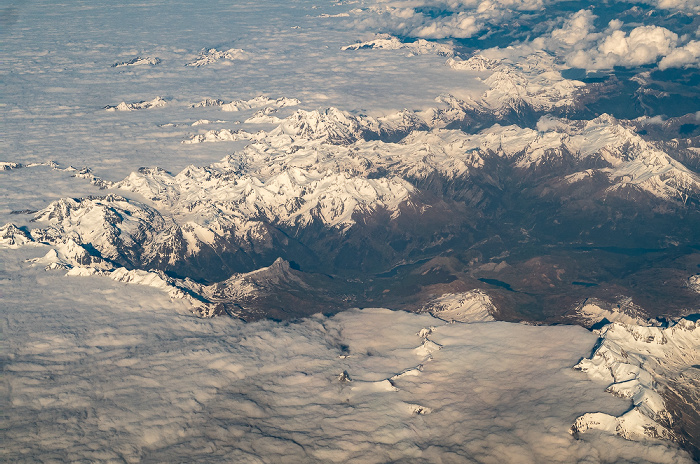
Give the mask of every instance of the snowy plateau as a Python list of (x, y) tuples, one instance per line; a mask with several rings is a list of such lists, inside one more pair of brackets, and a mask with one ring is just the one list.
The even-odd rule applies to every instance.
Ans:
[(58, 8), (43, 0), (3, 7), (1, 36), (7, 49), (0, 147), (0, 307), (3, 354), (1, 460), (12, 462), (145, 462), (688, 463), (700, 461), (700, 276), (700, 8), (695, 0), (603, 2), (513, 1), (471, 2), (318, 1), (241, 3), (208, 0), (192, 5), (147, 2), (112, 5), (96, 0)]

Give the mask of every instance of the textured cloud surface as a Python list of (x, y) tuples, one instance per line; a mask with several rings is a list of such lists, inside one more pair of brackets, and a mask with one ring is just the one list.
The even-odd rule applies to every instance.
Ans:
[(20, 254), (42, 255), (43, 248), (20, 253), (1, 251), (0, 290), (2, 294), (5, 341), (3, 461), (14, 462), (40, 457), (57, 461), (196, 462), (524, 462), (689, 462), (685, 454), (667, 442), (638, 443), (593, 432), (576, 441), (568, 431), (575, 418), (588, 410), (620, 415), (630, 403), (603, 392), (605, 386), (570, 368), (590, 352), (596, 337), (580, 327), (538, 327), (506, 323), (447, 324), (433, 317), (379, 309), (355, 310), (329, 318), (320, 316), (288, 324), (269, 322), (242, 324), (226, 319), (202, 320), (184, 314), (185, 308), (154, 289), (121, 285), (106, 278), (72, 278), (27, 267)]
[(651, 5), (661, 9), (677, 10), (694, 11), (700, 11), (700, 0), (626, 0), (632, 3), (641, 3)]
[[(686, 38), (680, 39), (678, 34), (664, 27), (651, 24), (631, 27), (618, 19), (612, 19), (604, 30), (597, 28), (596, 21), (600, 18), (594, 13), (595, 5), (584, 5), (588, 8), (570, 14), (562, 10), (558, 19), (553, 12), (559, 1), (492, 1), (482, 2), (458, 1), (384, 2), (360, 12), (355, 24), (359, 27), (377, 32), (386, 32), (407, 37), (437, 39), (487, 37), (492, 29), (512, 22), (517, 25), (529, 24), (532, 29), (540, 17), (543, 24), (537, 25), (538, 30), (549, 28), (548, 32), (531, 39), (530, 34), (535, 35), (533, 29), (521, 43), (514, 38), (510, 48), (522, 51), (546, 50), (556, 54), (570, 66), (591, 70), (610, 69), (616, 66), (633, 67), (657, 63), (661, 59), (660, 68), (698, 66), (700, 61), (697, 43)], [(695, 10), (699, 9), (697, 1), (667, 0), (645, 2), (664, 9)], [(562, 27), (552, 27), (561, 22), (564, 16)], [(510, 35), (514, 32), (505, 28)]]
[(543, 0), (490, 0), (484, 1), (466, 0), (424, 1), (413, 2), (379, 1), (379, 5), (368, 8), (356, 24), (363, 28), (412, 37), (439, 39), (450, 38), (470, 38), (482, 32), (491, 25), (500, 24), (513, 17), (519, 12), (541, 10), (544, 4)]

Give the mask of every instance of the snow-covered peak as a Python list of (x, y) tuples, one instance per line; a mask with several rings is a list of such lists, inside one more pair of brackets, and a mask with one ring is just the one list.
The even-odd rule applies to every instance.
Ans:
[(271, 136), (287, 135), (296, 138), (311, 140), (321, 140), (336, 144), (350, 144), (362, 138), (366, 125), (361, 118), (354, 116), (347, 112), (332, 107), (319, 110), (308, 111), (299, 110), (285, 120), (276, 128), (270, 132)]
[(688, 278), (688, 287), (697, 292), (700, 293), (700, 274), (698, 274)]
[(65, 241), (57, 243), (42, 257), (29, 260), (33, 266), (40, 265), (44, 266), (45, 270), (68, 269), (75, 267), (88, 267), (101, 271), (113, 269), (114, 266), (100, 257), (92, 254), (81, 245), (69, 237)]
[[(294, 102), (290, 104), (278, 100), (271, 106), (266, 106), (244, 121), (251, 124), (279, 124), (276, 128), (269, 132), (259, 132), (254, 135), (241, 130), (222, 129), (194, 135), (182, 142), (187, 144), (196, 143), (243, 140), (253, 140), (267, 143), (274, 146), (289, 143), (294, 140), (299, 141), (318, 141), (338, 145), (348, 145), (363, 139), (377, 139), (398, 141), (411, 132), (428, 130), (429, 126), (421, 115), (406, 109), (376, 118), (365, 116), (357, 116), (334, 107), (324, 108), (310, 111), (300, 110), (283, 119), (274, 115), (277, 111), (277, 107), (291, 106)], [(258, 105), (250, 102), (232, 103), (228, 111), (239, 111), (239, 108), (258, 107)]]
[(158, 212), (144, 205), (117, 195), (108, 195), (101, 197), (91, 197), (79, 199), (64, 198), (53, 202), (35, 215), (33, 222), (49, 224), (45, 229), (33, 229), (31, 233), (34, 240), (57, 244), (70, 239), (81, 245), (86, 244), (98, 251), (101, 258), (117, 261), (135, 259), (141, 244), (158, 229), (164, 227), (165, 221)]
[(587, 413), (577, 418), (570, 430), (571, 435), (578, 436), (591, 430), (595, 430), (613, 435), (617, 435), (629, 440), (642, 441), (653, 439), (672, 439), (673, 435), (671, 431), (656, 422), (645, 415), (637, 409), (633, 409), (618, 417), (603, 413)]
[(289, 262), (281, 258), (278, 258), (269, 266), (261, 268), (248, 273), (235, 274), (226, 280), (203, 288), (202, 293), (211, 299), (238, 299), (244, 297), (249, 297), (254, 299), (258, 296), (262, 295), (263, 289), (291, 281), (295, 281), (304, 286), (303, 282), (297, 278), (291, 270)]
[(391, 139), (395, 134), (399, 139), (414, 131), (427, 131), (429, 127), (425, 120), (419, 115), (414, 112), (404, 108), (403, 110), (377, 118), (378, 127), (377, 134), (383, 139)]
[(214, 48), (202, 50), (199, 54), (197, 58), (184, 65), (190, 67), (199, 67), (209, 65), (224, 60), (230, 61), (239, 60), (244, 60), (248, 58), (249, 54), (243, 50), (232, 48), (224, 51), (220, 51)]
[(496, 69), (500, 62), (496, 60), (490, 59), (479, 54), (475, 54), (467, 60), (463, 60), (458, 58), (451, 58), (446, 61), (446, 65), (451, 68), (457, 70), (482, 71), (490, 71)]
[(585, 327), (591, 327), (604, 321), (611, 322), (617, 322), (642, 326), (650, 326), (648, 315), (632, 304), (607, 304), (601, 301), (587, 299), (574, 310), (574, 317), (580, 321)]
[(137, 171), (133, 172), (123, 180), (114, 184), (115, 188), (126, 190), (138, 193), (149, 200), (157, 203), (162, 202), (166, 202), (171, 203), (177, 199), (178, 192), (175, 186), (176, 181), (171, 173), (159, 168), (141, 168)]
[(199, 119), (191, 124), (193, 127), (196, 126), (214, 124), (221, 124), (227, 122), (223, 120), (215, 120)]
[(267, 107), (259, 110), (255, 113), (249, 118), (244, 121), (244, 123), (251, 124), (278, 124), (283, 120), (278, 117), (273, 115), (277, 112), (277, 109), (272, 107)]
[(31, 235), (24, 230), (19, 228), (14, 224), (10, 223), (0, 227), (0, 247), (9, 248), (19, 248), (29, 243), (33, 242)]
[[(609, 115), (605, 114), (583, 124), (571, 123), (572, 128), (568, 132), (573, 135), (567, 140), (569, 150), (582, 156), (597, 156), (609, 164), (609, 168), (600, 170), (613, 180), (613, 190), (633, 186), (651, 193), (660, 198), (675, 199), (685, 202), (700, 191), (700, 177), (670, 156), (655, 144), (645, 140), (629, 128)], [(571, 175), (570, 182), (577, 182), (583, 178), (579, 175)]]
[(519, 105), (526, 104), (536, 111), (549, 111), (560, 108), (574, 107), (577, 95), (586, 85), (582, 82), (563, 78), (559, 72), (553, 70), (548, 72), (532, 75), (527, 75), (521, 72), (507, 68), (497, 68), (493, 73), (483, 81), (489, 88), (483, 96), (484, 103), (493, 111), (503, 111), (507, 109), (517, 109)]
[(324, 164), (295, 162), (281, 153), (267, 166), (260, 157), (271, 158), (266, 149), (271, 147), (261, 144), (253, 144), (245, 149), (246, 158), (244, 167), (233, 157), (227, 157), (223, 162), (207, 167), (190, 166), (175, 176), (161, 170), (139, 170), (114, 186), (120, 189), (135, 192), (164, 208), (181, 221), (192, 221), (204, 226), (210, 222), (229, 222), (235, 219), (255, 220), (261, 217), (274, 222), (303, 225), (319, 220), (327, 227), (346, 228), (354, 224), (353, 214), (361, 211), (368, 212), (384, 207), (394, 214), (401, 203), (407, 200), (414, 189), (408, 182), (395, 176), (371, 179), (340, 169), (332, 163)]
[(25, 166), (21, 163), (12, 162), (8, 162), (2, 161), (4, 162), (0, 162), (0, 170), (7, 170), (7, 171), (15, 169), (20, 169), (24, 167)]
[(542, 112), (572, 108), (576, 105), (578, 97), (585, 92), (585, 84), (580, 81), (567, 79), (562, 76), (560, 66), (556, 65), (552, 56), (542, 52), (533, 54), (518, 62), (497, 61), (481, 55), (475, 55), (466, 60), (450, 59), (446, 64), (453, 69), (458, 70), (488, 72), (492, 73), (481, 80), (488, 88), (478, 101), (480, 110), (499, 115), (512, 111), (519, 112), (526, 106), (537, 112)]
[(144, 57), (138, 56), (128, 61), (113, 63), (112, 67), (142, 66), (153, 66), (157, 65), (161, 63), (161, 59), (156, 57)]
[(162, 107), (167, 106), (167, 101), (161, 97), (157, 96), (153, 100), (147, 101), (134, 102), (130, 103), (122, 102), (115, 106), (106, 106), (103, 108), (107, 111), (130, 111), (147, 109), (158, 108)]
[(531, 169), (546, 163), (558, 163), (566, 156), (582, 162), (588, 160), (604, 166), (593, 170), (585, 170), (569, 174), (566, 178), (569, 183), (580, 182), (589, 178), (595, 170), (610, 178), (610, 191), (630, 187), (640, 189), (662, 199), (684, 202), (700, 193), (700, 177), (654, 144), (646, 141), (632, 130), (610, 116), (605, 114), (597, 118), (586, 122), (554, 118), (542, 118), (536, 130), (513, 125), (506, 126), (495, 125), (480, 132), (481, 149), (489, 150), (511, 159), (518, 168)]
[(229, 129), (219, 129), (217, 130), (211, 130), (204, 132), (206, 133), (192, 135), (187, 139), (184, 140), (180, 143), (187, 144), (193, 144), (213, 142), (232, 141), (243, 140), (247, 139), (246, 134), (242, 132)]
[[(191, 291), (189, 287), (192, 281), (183, 281), (167, 276), (163, 271), (151, 271), (136, 269), (127, 269), (123, 267), (105, 271), (93, 266), (77, 266), (69, 269), (65, 276), (84, 277), (88, 276), (107, 277), (115, 281), (130, 285), (142, 285), (156, 288), (166, 293), (173, 300), (184, 300), (188, 302), (193, 313), (199, 317), (208, 318), (225, 314), (223, 304), (211, 302)], [(53, 269), (60, 269), (60, 267), (53, 267)]]

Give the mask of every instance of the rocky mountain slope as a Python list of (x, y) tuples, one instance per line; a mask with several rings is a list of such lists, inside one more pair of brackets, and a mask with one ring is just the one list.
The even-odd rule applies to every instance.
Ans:
[[(178, 279), (191, 278), (207, 286), (270, 265), (279, 258), (295, 264), (301, 280), (327, 274), (343, 284), (325, 296), (309, 294), (329, 304), (332, 295), (352, 294), (352, 304), (392, 304), (418, 310), (438, 291), (456, 293), (482, 288), (517, 310), (501, 317), (553, 320), (563, 313), (548, 305), (564, 295), (566, 305), (588, 296), (610, 301), (624, 294), (651, 308), (659, 299), (671, 300), (670, 311), (698, 309), (694, 292), (686, 285), (700, 230), (700, 176), (694, 162), (698, 154), (689, 144), (646, 138), (634, 123), (604, 115), (587, 121), (542, 115), (532, 127), (498, 123), (473, 133), (465, 130), (463, 122), (485, 111), (504, 120), (503, 105), (468, 102), (443, 95), (440, 106), (419, 112), (407, 110), (379, 117), (352, 114), (341, 109), (297, 110), (268, 131), (222, 130), (195, 135), (188, 142), (243, 140), (249, 145), (209, 166), (190, 166), (175, 175), (157, 167), (141, 169), (116, 183), (94, 177), (87, 169), (85, 178), (116, 193), (98, 197), (58, 200), (35, 214), (28, 230), (5, 228), (8, 242), (27, 240), (61, 246), (71, 240), (97, 259), (128, 269), (161, 270)], [(298, 99), (258, 97), (228, 104), (229, 110), (248, 111), (263, 108), (257, 117), (272, 115), (276, 108), (298, 105)], [(639, 289), (639, 281), (662, 260), (665, 274), (679, 285), (671, 290)], [(503, 68), (482, 58), (472, 58), (472, 68)], [(511, 104), (507, 113), (536, 104), (524, 97), (518, 105)], [(194, 106), (227, 106), (220, 100), (206, 100)], [(566, 106), (559, 93), (543, 97)], [(366, 285), (360, 291), (352, 284), (359, 279)], [(491, 89), (499, 79), (496, 71), (492, 75)]]
[[(697, 272), (700, 219), (700, 154), (688, 115), (659, 125), (642, 119), (630, 121), (603, 114), (592, 117), (586, 103), (594, 85), (566, 78), (551, 54), (539, 52), (515, 61), (476, 54), (470, 58), (450, 57), (445, 64), (456, 73), (472, 73), (484, 84), (481, 95), (439, 95), (434, 107), (372, 116), (336, 108), (294, 109), (302, 103), (294, 98), (260, 96), (228, 102), (213, 97), (188, 106), (194, 114), (207, 107), (241, 115), (235, 126), (212, 130), (200, 129), (184, 143), (242, 141), (248, 144), (210, 166), (189, 166), (177, 174), (147, 166), (116, 182), (96, 177), (87, 167), (74, 175), (112, 193), (100, 196), (55, 201), (37, 213), (23, 213), (29, 225), (3, 227), (4, 244), (45, 243), (55, 247), (57, 267), (81, 266), (92, 259), (103, 268), (158, 271), (182, 282), (189, 278), (203, 288), (190, 289), (205, 300), (217, 300), (233, 314), (247, 319), (265, 317), (281, 294), (301, 296), (273, 317), (286, 318), (305, 315), (324, 307), (331, 312), (351, 306), (382, 305), (419, 311), (440, 295), (484, 291), (502, 320), (569, 321), (567, 312), (589, 297), (608, 304), (627, 297), (650, 316), (686, 314), (698, 310), (697, 294), (687, 280)], [(409, 48), (417, 53), (432, 53), (421, 40), (407, 45), (390, 36), (345, 48), (354, 54), (365, 48)], [(285, 276), (269, 286), (261, 285), (256, 298), (240, 299), (250, 282), (239, 277), (263, 269)], [(200, 53), (201, 66), (222, 59), (243, 59), (242, 51), (209, 49)], [(111, 110), (133, 110), (165, 106), (166, 102), (159, 98), (149, 102), (122, 103)], [(224, 285), (218, 290), (203, 291), (213, 285)], [(308, 291), (321, 284), (324, 291)]]
[(606, 390), (614, 395), (630, 399), (633, 407), (619, 418), (601, 413), (587, 413), (577, 419), (571, 430), (575, 436), (592, 429), (613, 433), (630, 439), (671, 438), (682, 443), (700, 458), (700, 411), (698, 407), (700, 403), (700, 368), (700, 325), (696, 318), (675, 320), (667, 327), (652, 327), (616, 322), (607, 325), (600, 330), (600, 339), (590, 358), (582, 360), (575, 368), (586, 373), (593, 379), (610, 383)]

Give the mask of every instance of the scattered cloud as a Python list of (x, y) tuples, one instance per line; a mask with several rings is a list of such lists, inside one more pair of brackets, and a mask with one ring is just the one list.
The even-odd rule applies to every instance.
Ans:
[(611, 20), (604, 30), (596, 29), (595, 22), (598, 18), (591, 10), (579, 10), (565, 19), (561, 27), (554, 29), (549, 33), (531, 40), (498, 50), (491, 49), (486, 53), (493, 56), (519, 58), (543, 50), (553, 53), (562, 62), (571, 67), (592, 70), (611, 69), (616, 66), (631, 67), (656, 64), (662, 69), (677, 67), (700, 67), (700, 41), (693, 40), (681, 45), (684, 38), (667, 28), (655, 25), (644, 25), (630, 29), (620, 20)]
[(684, 46), (675, 49), (662, 58), (659, 64), (659, 68), (663, 70), (668, 68), (693, 67), (697, 67), (700, 62), (700, 41), (691, 41)]

